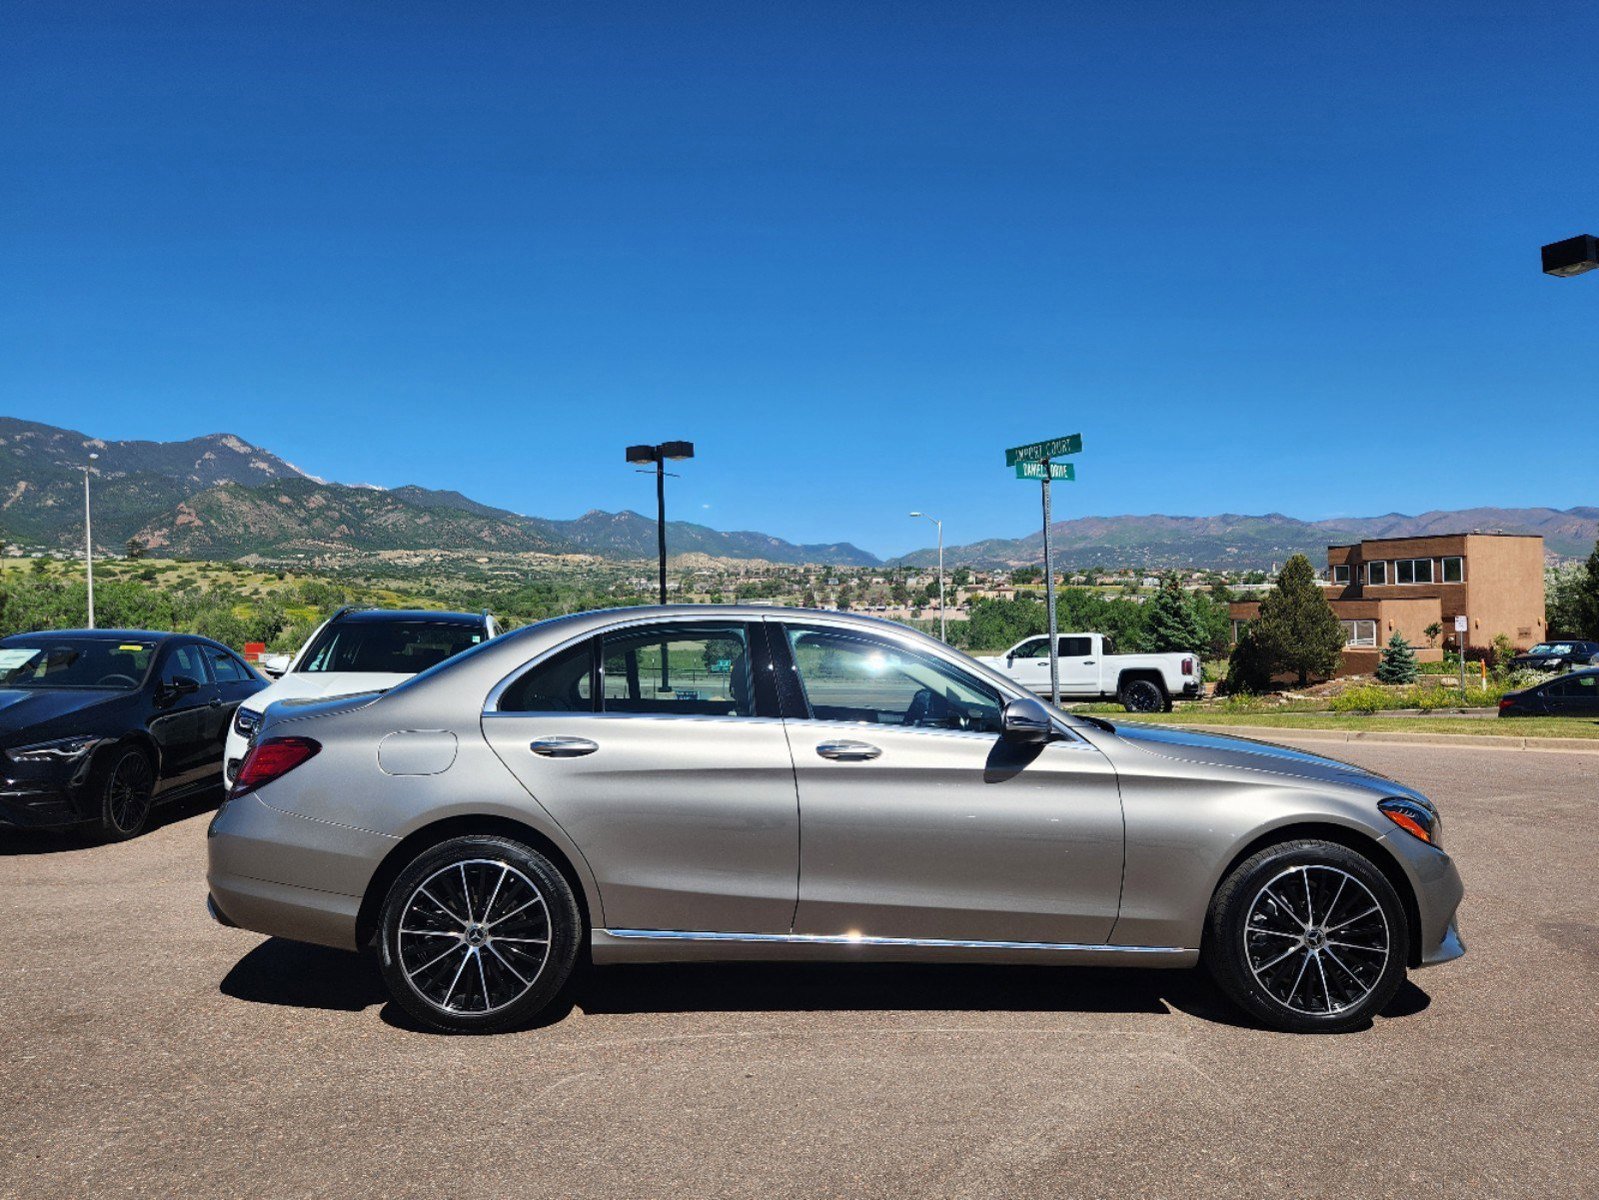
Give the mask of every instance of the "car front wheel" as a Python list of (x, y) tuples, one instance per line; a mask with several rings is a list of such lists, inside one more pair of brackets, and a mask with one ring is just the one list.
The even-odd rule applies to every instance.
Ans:
[(569, 977), (578, 957), (583, 925), (580, 911), (566, 878), (546, 857), (520, 842), (497, 836), (458, 837), (427, 850), (399, 874), (387, 894), (380, 920), (380, 967), (393, 1000), (420, 1023), (448, 1032), (496, 1033), (528, 1023), (549, 1004)]
[(1410, 937), (1402, 903), (1388, 878), (1362, 854), (1336, 843), (1306, 839), (1270, 846), (1241, 863), (1223, 882), (1213, 900), (1207, 922), (1203, 960), (1221, 989), (1247, 1012), (1268, 1025), (1291, 1032), (1340, 1032), (1364, 1026), (1389, 1003), (1405, 976)]
[(99, 825), (101, 835), (108, 841), (120, 841), (133, 838), (144, 830), (150, 818), (155, 780), (155, 772), (149, 757), (140, 749), (129, 747), (118, 752), (107, 768), (101, 786)]

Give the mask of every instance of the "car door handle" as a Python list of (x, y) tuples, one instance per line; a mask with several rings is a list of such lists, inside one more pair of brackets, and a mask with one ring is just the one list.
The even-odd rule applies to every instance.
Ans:
[(569, 736), (552, 736), (534, 740), (529, 744), (533, 753), (546, 757), (557, 758), (568, 758), (584, 756), (595, 752), (599, 748), (597, 743), (586, 738)]
[(878, 747), (863, 742), (845, 740), (820, 743), (815, 750), (821, 757), (837, 761), (865, 761), (878, 758), (882, 752)]
[(209, 706), (213, 708), (221, 708), (223, 702), (219, 699), (213, 699), (209, 701)]

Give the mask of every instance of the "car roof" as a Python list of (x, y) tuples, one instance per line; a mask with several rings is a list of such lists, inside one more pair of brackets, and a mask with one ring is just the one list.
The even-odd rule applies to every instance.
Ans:
[(486, 617), (484, 613), (467, 613), (447, 611), (415, 609), (351, 609), (338, 614), (331, 620), (338, 623), (379, 623), (397, 621), (428, 622), (480, 626), (485, 623)]
[(191, 637), (201, 641), (211, 641), (199, 635), (183, 634), (171, 631), (157, 631), (122, 629), (82, 629), (41, 630), (10, 635), (2, 640), (6, 642), (43, 638), (69, 637), (102, 640), (136, 640), (160, 642), (180, 637)]

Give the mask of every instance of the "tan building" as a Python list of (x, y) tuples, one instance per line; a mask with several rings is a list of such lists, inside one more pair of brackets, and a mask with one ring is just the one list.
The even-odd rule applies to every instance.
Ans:
[[(1395, 631), (1404, 636), (1422, 661), (1440, 661), (1444, 648), (1456, 647), (1455, 617), (1464, 614), (1469, 623), (1465, 647), (1486, 646), (1502, 633), (1520, 651), (1545, 637), (1544, 550), (1542, 536), (1470, 533), (1410, 538), (1369, 539), (1353, 545), (1329, 546), (1325, 593), (1346, 634), (1346, 646), (1339, 674), (1365, 674), (1375, 669), (1383, 647)], [(1259, 615), (1258, 600), (1231, 603), (1234, 641), (1242, 625)], [(1427, 627), (1436, 624), (1443, 628), (1435, 647), (1428, 647)]]

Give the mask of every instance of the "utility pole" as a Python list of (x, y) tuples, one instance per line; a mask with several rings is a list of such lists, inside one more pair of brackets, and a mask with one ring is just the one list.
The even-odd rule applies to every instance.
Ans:
[(938, 583), (940, 626), (940, 640), (947, 644), (947, 629), (945, 600), (944, 551), (942, 528), (942, 521), (923, 512), (915, 511), (909, 514), (912, 518), (919, 517), (932, 521), (937, 528), (938, 544)]
[(686, 441), (673, 441), (654, 445), (634, 445), (626, 448), (626, 462), (634, 464), (652, 464), (656, 480), (658, 516), (657, 542), (658, 548), (658, 587), (659, 605), (667, 604), (667, 560), (664, 480), (667, 474), (664, 470), (664, 461), (694, 458), (694, 444)]
[(96, 626), (95, 618), (92, 535), (92, 521), (90, 499), (90, 477), (93, 462), (98, 459), (98, 453), (89, 453), (90, 465), (83, 466), (84, 480), (85, 524), (85, 551), (87, 594), (87, 628), (93, 630)]

